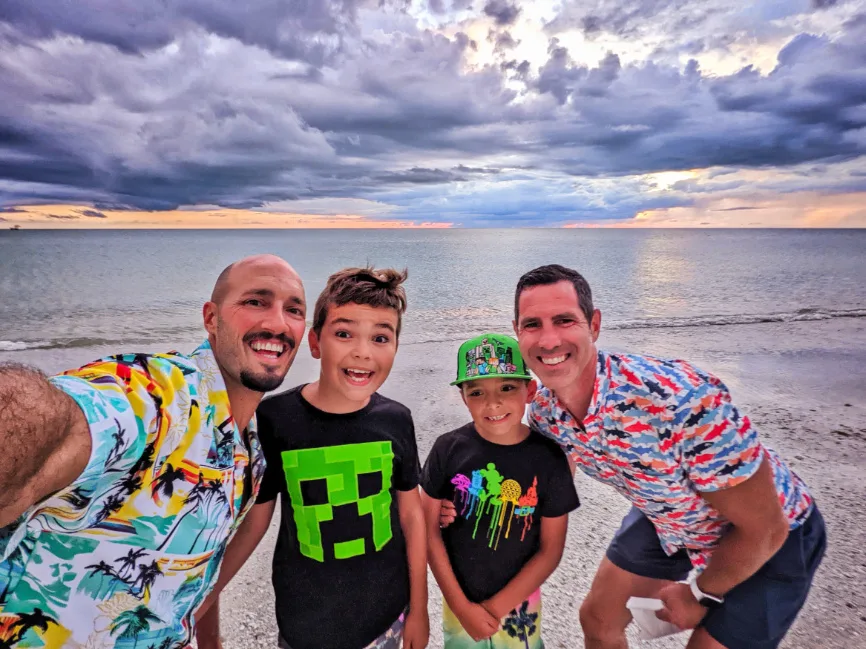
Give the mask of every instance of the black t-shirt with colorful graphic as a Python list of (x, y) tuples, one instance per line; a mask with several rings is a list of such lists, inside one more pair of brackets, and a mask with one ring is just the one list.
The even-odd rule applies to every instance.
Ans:
[(409, 580), (405, 541), (399, 521), (396, 491), (407, 491), (418, 487), (419, 463), (412, 419), (409, 409), (376, 393), (364, 409), (350, 414), (333, 414), (319, 410), (301, 396), (301, 386), (264, 400), (257, 412), (258, 430), (268, 466), (256, 502), (269, 502), (281, 493), (281, 520), (272, 568), (278, 626), (283, 639), (294, 649), (356, 649), (367, 645), (387, 630), (409, 604)]
[(468, 599), (474, 602), (482, 602), (499, 592), (521, 569), (538, 550), (540, 542), (541, 517), (558, 517), (578, 508), (579, 502), (567, 459), (557, 444), (533, 431), (525, 440), (515, 445), (499, 445), (486, 440), (477, 433), (475, 425), (471, 423), (443, 435), (436, 440), (423, 468), (421, 485), (432, 498), (452, 500), (457, 508), (457, 519), (441, 532), (456, 577)]

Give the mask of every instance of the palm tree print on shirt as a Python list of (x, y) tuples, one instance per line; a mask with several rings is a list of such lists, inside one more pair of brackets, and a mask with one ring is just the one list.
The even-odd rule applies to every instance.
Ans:
[(161, 622), (160, 618), (143, 605), (140, 605), (133, 609), (125, 611), (116, 617), (110, 625), (111, 635), (117, 634), (118, 640), (125, 639), (133, 639), (133, 649), (135, 648), (138, 640), (138, 636), (149, 631), (151, 626), (151, 622)]

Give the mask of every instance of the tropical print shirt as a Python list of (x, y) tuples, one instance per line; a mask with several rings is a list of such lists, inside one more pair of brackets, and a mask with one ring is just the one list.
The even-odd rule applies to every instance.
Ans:
[(663, 360), (645, 356), (599, 352), (593, 398), (583, 422), (575, 420), (550, 389), (540, 388), (530, 408), (530, 424), (561, 444), (572, 460), (584, 473), (616, 488), (653, 523), (665, 552), (670, 555), (685, 548), (695, 568), (703, 569), (728, 524), (700, 493), (735, 487), (756, 473), (764, 457), (769, 460), (779, 498), (792, 530), (800, 525), (808, 516), (814, 503), (803, 481), (772, 450), (762, 444), (750, 420), (736, 409), (723, 382), (682, 360)]
[(192, 635), (192, 614), (213, 587), (227, 542), (253, 502), (265, 465), (252, 421), (249, 430), (249, 446), (232, 419), (227, 392), (210, 346), (206, 342), (188, 357), (176, 353), (113, 356), (52, 378), (51, 382), (74, 398), (88, 418), (93, 448), (86, 469), (72, 485), (30, 509), (19, 521), (0, 530), (0, 647), (174, 649), (186, 646)]

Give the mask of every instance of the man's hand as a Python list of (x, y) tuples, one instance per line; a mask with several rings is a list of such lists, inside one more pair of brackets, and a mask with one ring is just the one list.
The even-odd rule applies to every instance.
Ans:
[(489, 638), (499, 630), (499, 620), (489, 613), (481, 604), (469, 603), (468, 605), (454, 612), (461, 624), (464, 630), (477, 642)]
[(423, 649), (427, 646), (429, 639), (429, 621), (427, 609), (415, 611), (410, 609), (410, 611), (406, 616), (403, 633), (403, 649)]
[(440, 528), (447, 527), (455, 521), (457, 515), (456, 508), (452, 501), (445, 499), (441, 499), (441, 506), (439, 518), (439, 522)]
[(660, 619), (672, 623), (682, 629), (692, 629), (698, 626), (708, 612), (708, 608), (701, 606), (692, 593), (688, 584), (674, 583), (661, 589), (658, 596), (664, 604), (664, 608), (658, 611), (655, 615)]

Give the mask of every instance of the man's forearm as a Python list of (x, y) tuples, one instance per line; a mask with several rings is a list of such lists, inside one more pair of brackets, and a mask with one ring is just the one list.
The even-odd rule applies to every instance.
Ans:
[(713, 595), (722, 596), (757, 572), (779, 549), (787, 537), (788, 529), (778, 526), (773, 530), (756, 530), (750, 533), (733, 526), (722, 538), (718, 546), (714, 551), (705, 571), (698, 578), (697, 583), (701, 591)]
[(209, 597), (205, 605), (199, 610), (204, 610), (204, 614), (200, 617), (197, 616), (196, 627), (195, 625), (196, 642), (199, 649), (220, 649), (221, 645), (219, 623), (220, 616), (219, 609), (219, 597), (217, 593), (216, 598)]
[(15, 364), (0, 364), (0, 447), (3, 451), (0, 455), (0, 528), (10, 524), (33, 505), (73, 482), (85, 468), (90, 454), (91, 442), (86, 420), (83, 413), (72, 398), (51, 385), (43, 374), (36, 370)]

